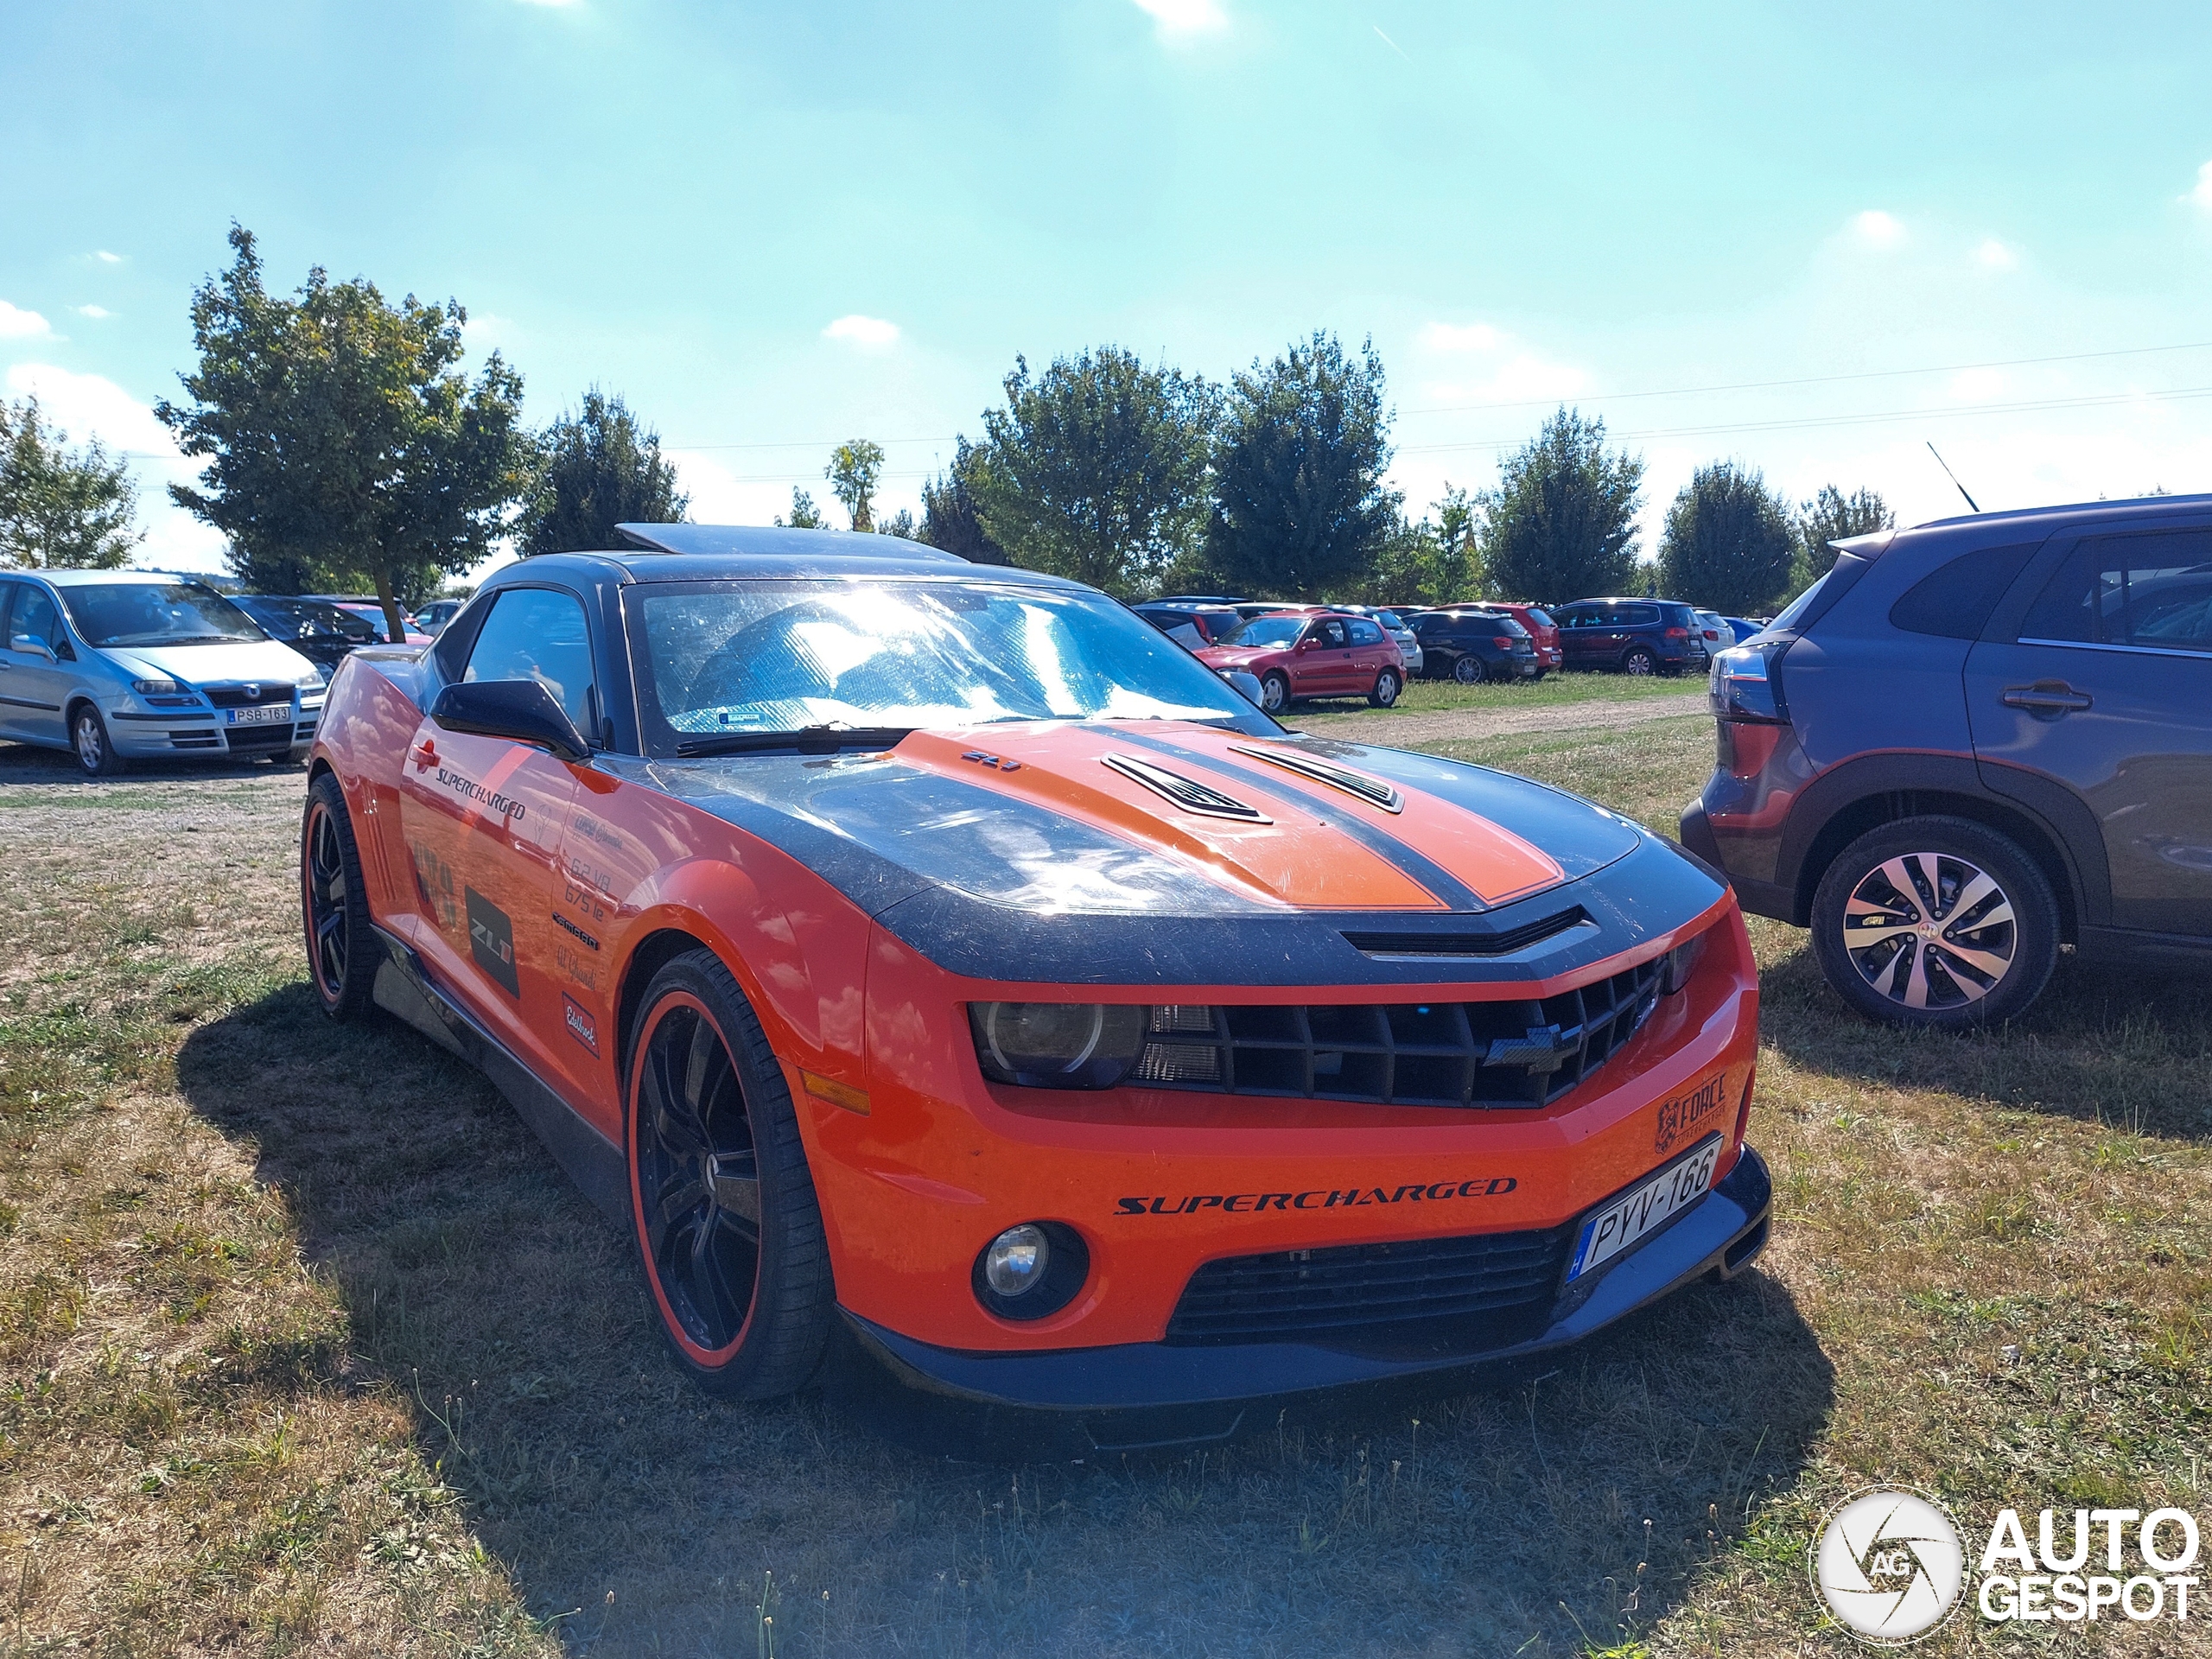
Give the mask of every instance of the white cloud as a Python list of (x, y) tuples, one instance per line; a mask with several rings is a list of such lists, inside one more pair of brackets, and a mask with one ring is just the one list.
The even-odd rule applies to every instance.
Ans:
[(96, 304), (86, 304), (73, 308), (76, 314), (92, 320), (104, 320), (114, 315), (109, 309)]
[(1163, 40), (1178, 41), (1227, 31), (1230, 19), (1217, 0), (1134, 0), (1137, 6), (1154, 19), (1157, 32)]
[(1998, 400), (2009, 386), (2009, 378), (2003, 371), (1993, 368), (1976, 368), (1961, 371), (1952, 377), (1948, 384), (1949, 395), (1955, 401), (1972, 404), (1987, 403)]
[(1859, 239), (1870, 245), (1885, 248), (1893, 246), (1903, 240), (1905, 233), (1904, 225), (1891, 214), (1879, 209), (1871, 209), (1858, 213), (1851, 221), (1852, 228)]
[(835, 320), (823, 330), (823, 338), (849, 341), (860, 346), (872, 347), (887, 346), (898, 340), (900, 332), (897, 325), (888, 321), (857, 314), (851, 314)]
[(1986, 238), (1979, 244), (1974, 255), (1976, 263), (1985, 270), (1999, 272), (2012, 270), (2017, 267), (2018, 261), (2017, 253), (1999, 238)]
[(1437, 352), (1459, 352), (1491, 349), (1498, 344), (1501, 338), (1497, 330), (1487, 324), (1453, 325), (1439, 321), (1431, 321), (1421, 331), (1420, 342), (1424, 347)]
[(6, 301), (0, 299), (0, 339), (27, 339), (50, 335), (52, 331), (45, 317), (36, 312), (19, 308)]
[(465, 338), (472, 346), (486, 351), (512, 347), (522, 336), (522, 331), (513, 319), (486, 310), (471, 309), (464, 330)]
[(105, 250), (97, 252), (96, 258), (104, 264), (115, 264), (124, 263), (124, 257)]

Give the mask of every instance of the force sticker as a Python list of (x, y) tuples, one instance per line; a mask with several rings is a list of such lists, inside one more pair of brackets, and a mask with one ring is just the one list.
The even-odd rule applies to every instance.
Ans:
[(1655, 1151), (1663, 1155), (1678, 1145), (1702, 1133), (1707, 1122), (1725, 1107), (1727, 1076), (1725, 1071), (1705, 1081), (1689, 1093), (1662, 1103), (1659, 1108), (1655, 1138)]
[(473, 957), (480, 968), (513, 996), (519, 997), (519, 986), (515, 961), (511, 920), (507, 914), (472, 887), (465, 887), (464, 893)]

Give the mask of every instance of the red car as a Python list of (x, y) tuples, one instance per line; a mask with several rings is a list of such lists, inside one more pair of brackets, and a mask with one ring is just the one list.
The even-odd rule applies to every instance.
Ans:
[[(378, 641), (388, 643), (386, 617), (378, 601), (315, 596), (368, 622)], [(402, 620), (405, 633), (404, 645), (422, 645), (432, 643), (432, 636), (419, 631), (414, 619), (403, 610)]]
[(1522, 602), (1481, 601), (1467, 602), (1468, 607), (1484, 609), (1513, 617), (1530, 635), (1535, 645), (1539, 679), (1546, 672), (1563, 667), (1563, 650), (1559, 629), (1550, 614), (1540, 607)]
[(626, 526), (669, 550), (541, 556), (498, 570), (427, 652), (365, 646), (338, 668), (312, 753), (300, 875), (311, 982), (333, 1017), (393, 1014), (489, 1074), (627, 1239), (655, 1325), (702, 1388), (753, 1399), (858, 1376), (885, 1406), (973, 1424), (987, 1454), (1067, 1454), (1224, 1439), (1313, 1389), (1385, 1382), (1442, 1389), (1464, 1371), (1550, 1354), (1690, 1281), (1738, 1273), (1765, 1243), (1771, 1185), (1745, 1135), (1757, 1056), (1758, 978), (1730, 890), (1669, 841), (1559, 791), (1452, 760), (1290, 734), (1116, 601), (1067, 580), (846, 531)]
[(1294, 700), (1363, 695), (1373, 707), (1394, 706), (1405, 684), (1406, 672), (1402, 652), (1380, 624), (1371, 619), (1313, 607), (1298, 607), (1254, 616), (1196, 655), (1211, 668), (1250, 671), (1261, 683), (1263, 709), (1271, 715), (1285, 710)]

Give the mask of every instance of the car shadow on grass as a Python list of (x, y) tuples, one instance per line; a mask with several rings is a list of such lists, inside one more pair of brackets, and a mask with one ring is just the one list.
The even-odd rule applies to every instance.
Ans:
[(178, 1058), (179, 1084), (199, 1114), (257, 1153), (258, 1175), (288, 1198), (305, 1255), (340, 1287), (350, 1315), (353, 1380), (400, 1397), (481, 1541), (576, 1654), (757, 1651), (765, 1600), (784, 1659), (831, 1654), (1579, 1654), (1630, 1640), (1669, 1611), (1743, 1531), (1760, 1497), (1793, 1484), (1834, 1404), (1834, 1371), (1787, 1288), (1756, 1268), (1725, 1286), (1695, 1285), (1563, 1357), (1534, 1380), (1400, 1408), (1328, 1411), (1200, 1454), (1018, 1468), (953, 1465), (891, 1445), (860, 1418), (812, 1395), (760, 1406), (702, 1395), (664, 1357), (628, 1249), (484, 1080), (412, 1033), (387, 1022), (332, 1027), (300, 983), (194, 1031)]
[(1808, 946), (1764, 964), (1761, 976), (1761, 1040), (1806, 1069), (1894, 1087), (1942, 1090), (2014, 1108), (2094, 1122), (2130, 1134), (2196, 1141), (2212, 1140), (2212, 1099), (2202, 1084), (2212, 1059), (2212, 973), (2129, 971), (2085, 962), (2067, 951), (2038, 1001), (2010, 1025), (1960, 1033), (1902, 1032), (1862, 1018), (1827, 986)]

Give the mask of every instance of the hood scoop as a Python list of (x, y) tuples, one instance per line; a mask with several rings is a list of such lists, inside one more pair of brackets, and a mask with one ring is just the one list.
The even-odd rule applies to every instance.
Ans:
[(1343, 791), (1391, 814), (1402, 814), (1404, 800), (1400, 790), (1381, 779), (1360, 774), (1294, 750), (1232, 745), (1233, 753), (1278, 766)]
[(1102, 764), (1160, 795), (1181, 810), (1196, 814), (1255, 825), (1268, 825), (1274, 821), (1252, 806), (1210, 786), (1156, 765), (1121, 753), (1100, 756)]

